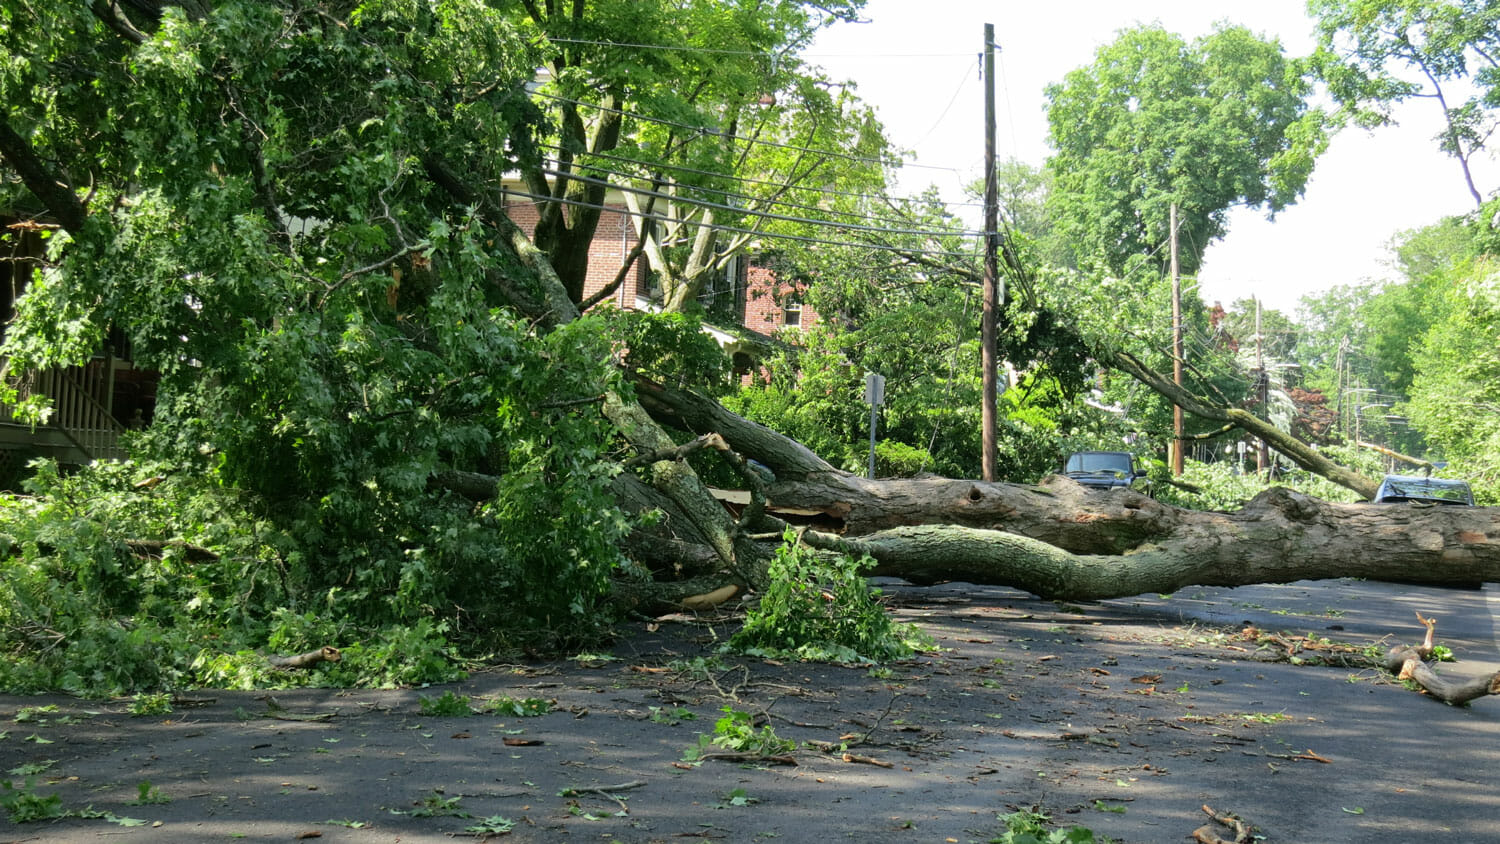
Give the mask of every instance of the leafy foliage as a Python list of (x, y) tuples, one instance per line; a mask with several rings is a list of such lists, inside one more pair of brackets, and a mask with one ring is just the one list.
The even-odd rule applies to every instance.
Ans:
[(731, 637), (727, 648), (744, 653), (839, 661), (884, 661), (909, 657), (923, 642), (923, 635), (912, 626), (894, 623), (878, 602), (879, 591), (870, 589), (860, 572), (872, 566), (874, 561), (843, 556), (824, 558), (801, 545), (795, 533), (789, 530), (768, 567), (769, 584), (758, 605), (748, 613), (744, 626)]
[(722, 395), (730, 390), (730, 361), (716, 340), (704, 331), (701, 319), (695, 315), (675, 312), (659, 313), (628, 311), (613, 316), (618, 324), (614, 330), (624, 349), (624, 364), (628, 369), (652, 380), (670, 382), (674, 386), (691, 389), (709, 396)]
[(1500, 504), (1500, 352), (1500, 277), (1496, 273), (1493, 259), (1477, 263), (1453, 293), (1454, 308), (1424, 336), (1416, 351), (1416, 368), (1409, 406), (1412, 421), (1421, 427), (1430, 441), (1452, 460), (1452, 471), (1470, 480), (1479, 504)]
[(1484, 150), (1497, 124), (1496, 108), (1500, 106), (1500, 72), (1493, 57), (1500, 40), (1495, 7), (1484, 0), (1312, 0), (1307, 7), (1317, 22), (1319, 45), (1317, 59), (1320, 73), (1345, 118), (1367, 128), (1392, 123), (1391, 106), (1412, 97), (1432, 98), (1443, 111), (1445, 129), (1436, 139), (1441, 149), (1458, 160), (1476, 205), (1483, 205), (1483, 195), (1475, 184), (1469, 161)]
[(990, 840), (990, 844), (1110, 844), (1111, 838), (1097, 837), (1090, 829), (1075, 826), (1062, 829), (1051, 829), (1046, 825), (1050, 818), (1042, 812), (1022, 809), (1000, 817), (1006, 828), (1002, 834)]
[(0, 782), (0, 806), (4, 808), (10, 821), (15, 824), (62, 818), (68, 816), (62, 805), (61, 796), (55, 793), (44, 796), (33, 791), (34, 781), (28, 778), (21, 787), (14, 786), (10, 780)]
[[(886, 380), (885, 403), (878, 409), (876, 471), (879, 476), (908, 476), (928, 472), (954, 477), (977, 477), (980, 471), (980, 304), (977, 261), (959, 237), (927, 238), (910, 232), (954, 230), (960, 225), (935, 205), (910, 200), (892, 209), (873, 209), (901, 227), (884, 236), (886, 250), (786, 246), (761, 258), (782, 280), (805, 286), (807, 302), (821, 315), (818, 325), (799, 331), (796, 341), (766, 362), (770, 379), (749, 384), (723, 401), (726, 406), (801, 441), (830, 462), (849, 471), (864, 471), (868, 460), (871, 407), (862, 401), (864, 372), (880, 373)], [(1012, 371), (1025, 374), (1006, 385), (998, 427), (1001, 478), (1031, 481), (1054, 465), (1060, 453), (1049, 437), (1069, 416), (1069, 401), (1084, 385), (1088, 357), (1074, 330), (1018, 293), (1004, 315), (999, 352)]]
[[(7, 557), (0, 578), (0, 684), (15, 692), (59, 689), (86, 696), (139, 695), (133, 708), (155, 715), (170, 697), (155, 691), (204, 684), (242, 688), (302, 684), (387, 686), (450, 680), (462, 675), (444, 623), (421, 617), (409, 624), (361, 623), (345, 614), (337, 594), (308, 593), (297, 588), (295, 562), (285, 550), (296, 546), (269, 522), (243, 509), (240, 494), (203, 485), (157, 465), (99, 463), (71, 475), (60, 475), (54, 463), (40, 462), (28, 487), (33, 495), (0, 497), (0, 548)], [(283, 653), (314, 649), (333, 642), (342, 644), (344, 660), (303, 672), (274, 671), (255, 647)], [(143, 476), (161, 481), (144, 487), (136, 483)]]
[(419, 696), (419, 703), (421, 714), (428, 716), (445, 717), (467, 717), (475, 713), (467, 696), (457, 694), (450, 690), (437, 697)]
[(769, 756), (787, 753), (795, 749), (796, 742), (778, 737), (768, 723), (757, 729), (752, 714), (726, 706), (721, 710), (726, 714), (717, 720), (712, 734), (700, 734), (698, 745), (684, 752), (684, 761), (698, 761), (709, 748), (718, 747), (736, 753), (744, 753), (759, 756)]
[[(1272, 485), (1286, 486), (1308, 495), (1328, 501), (1350, 501), (1359, 500), (1353, 492), (1307, 472), (1295, 472), (1270, 484), (1253, 472), (1246, 472), (1229, 461), (1210, 463), (1187, 460), (1181, 481), (1196, 488), (1198, 492), (1191, 492), (1179, 486), (1168, 484), (1157, 485), (1155, 498), (1166, 503), (1191, 509), (1228, 512), (1236, 510)], [(1358, 466), (1358, 455), (1352, 450), (1341, 450), (1330, 456), (1345, 465)], [(1368, 472), (1374, 476), (1380, 474), (1372, 469)]]
[(1204, 249), (1223, 234), (1228, 208), (1241, 203), (1277, 212), (1297, 200), (1325, 143), (1324, 114), (1305, 105), (1311, 86), (1305, 63), (1287, 59), (1276, 42), (1263, 40), (1241, 27), (1223, 26), (1190, 44), (1156, 25), (1127, 30), (1099, 50), (1093, 65), (1073, 71), (1047, 90), (1052, 143), (1056, 152), (1047, 165), (1052, 177), (1051, 204), (1059, 234), (1074, 246), (1079, 261), (1100, 260), (1111, 273), (1124, 273), (1132, 261), (1146, 261), (1159, 271), (1167, 266), (1169, 205), (1178, 204), (1183, 274), (1195, 275)]
[[(347, 642), (345, 663), (313, 671), (311, 681), (422, 682), (453, 676), (454, 642), (477, 651), (544, 646), (594, 637), (626, 523), (608, 495), (614, 431), (597, 411), (597, 398), (620, 387), (601, 318), (542, 325), (502, 306), (541, 296), (536, 275), (522, 265), (512, 243), (432, 175), (453, 169), (497, 183), (543, 120), (522, 93), (540, 61), (515, 18), (492, 5), (471, 0), (433, 5), (383, 0), (349, 9), (318, 4), (238, 2), (176, 6), (107, 27), (117, 8), (27, 3), (5, 10), (0, 92), (13, 109), (5, 118), (39, 156), (98, 188), (85, 220), (53, 238), (46, 269), (32, 278), (4, 341), (12, 373), (82, 359), (113, 329), (126, 334), (136, 363), (162, 373), (155, 420), (134, 448), (168, 482), (138, 494), (118, 470), (94, 469), (71, 481), (45, 469), (35, 498), (4, 501), (10, 553), (25, 561), (6, 575), (7, 646), (21, 651), (52, 630), (64, 646), (4, 667), (6, 686), (116, 693), (204, 680), (237, 684), (292, 681), (259, 668), (253, 651), (290, 642)], [(494, 475), (494, 495), (477, 504), (434, 480), (457, 468)], [(124, 550), (125, 539), (187, 542), (211, 552), (204, 560), (173, 551), (143, 562)], [(70, 485), (97, 484), (98, 500), (71, 492)]]

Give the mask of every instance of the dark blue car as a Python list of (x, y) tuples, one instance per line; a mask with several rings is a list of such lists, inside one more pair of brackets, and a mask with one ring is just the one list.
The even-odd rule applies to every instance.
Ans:
[(1140, 463), (1131, 453), (1111, 451), (1085, 451), (1071, 454), (1066, 462), (1063, 474), (1086, 487), (1103, 490), (1129, 488), (1147, 495), (1151, 495), (1151, 483)]

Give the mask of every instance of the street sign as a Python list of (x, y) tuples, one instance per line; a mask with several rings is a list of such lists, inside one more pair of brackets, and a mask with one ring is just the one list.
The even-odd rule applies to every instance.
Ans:
[(864, 393), (864, 401), (872, 406), (880, 406), (884, 404), (885, 390), (885, 377), (872, 372), (866, 372), (864, 382), (865, 386)]

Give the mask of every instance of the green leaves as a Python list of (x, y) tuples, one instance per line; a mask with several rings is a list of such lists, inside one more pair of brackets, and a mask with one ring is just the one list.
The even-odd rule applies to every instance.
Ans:
[(744, 626), (730, 638), (728, 649), (743, 653), (831, 661), (883, 661), (907, 658), (926, 642), (913, 626), (894, 623), (877, 602), (879, 591), (870, 589), (861, 573), (874, 562), (830, 555), (821, 557), (798, 541), (790, 529), (767, 569), (768, 585), (758, 605), (748, 613)]
[(1278, 43), (1261, 40), (1243, 28), (1224, 26), (1190, 44), (1155, 25), (1124, 31), (1116, 41), (1100, 49), (1093, 65), (1073, 71), (1047, 90), (1052, 143), (1057, 152), (1047, 163), (1053, 178), (1052, 207), (1061, 236), (1075, 243), (1078, 259), (1098, 258), (1114, 273), (1123, 273), (1132, 257), (1146, 258), (1157, 268), (1165, 267), (1169, 207), (1179, 205), (1183, 273), (1193, 275), (1208, 244), (1223, 235), (1226, 211), (1234, 205), (1265, 206), (1272, 215), (1297, 199), (1326, 140), (1322, 116), (1304, 103), (1311, 89), (1304, 66), (1283, 56)]
[(1318, 22), (1319, 48), (1314, 60), (1344, 118), (1366, 128), (1391, 123), (1392, 106), (1411, 97), (1433, 97), (1442, 109), (1447, 126), (1437, 139), (1440, 148), (1457, 159), (1477, 207), (1485, 201), (1470, 172), (1469, 160), (1485, 149), (1500, 107), (1500, 78), (1492, 58), (1500, 44), (1500, 13), (1485, 0), (1311, 0), (1308, 11)]

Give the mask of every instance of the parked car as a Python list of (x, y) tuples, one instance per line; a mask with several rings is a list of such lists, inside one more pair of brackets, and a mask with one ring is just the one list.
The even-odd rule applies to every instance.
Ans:
[(1465, 506), (1474, 506), (1474, 499), (1471, 488), (1466, 482), (1459, 480), (1390, 474), (1384, 477), (1372, 501), (1378, 503), (1391, 503), (1411, 501), (1418, 501)]
[(1130, 452), (1104, 451), (1084, 451), (1069, 455), (1062, 474), (1089, 488), (1105, 490), (1129, 488), (1147, 495), (1151, 495), (1151, 482), (1139, 461)]

